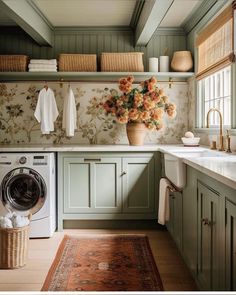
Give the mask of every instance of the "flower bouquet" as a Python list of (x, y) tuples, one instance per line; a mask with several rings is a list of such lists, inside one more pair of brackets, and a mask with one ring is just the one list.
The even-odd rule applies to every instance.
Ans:
[[(146, 129), (155, 130), (160, 130), (163, 126), (162, 120), (165, 112), (172, 119), (176, 114), (176, 106), (172, 103), (168, 103), (168, 97), (164, 93), (163, 89), (157, 88), (157, 81), (155, 77), (153, 77), (140, 83), (137, 87), (133, 88), (134, 79), (131, 75), (126, 78), (119, 79), (119, 88), (122, 92), (122, 94), (114, 93), (108, 97), (103, 106), (107, 114), (113, 114), (119, 123), (127, 124), (127, 135), (131, 145), (142, 145), (146, 134)], [(135, 131), (139, 130), (139, 134), (137, 137)]]

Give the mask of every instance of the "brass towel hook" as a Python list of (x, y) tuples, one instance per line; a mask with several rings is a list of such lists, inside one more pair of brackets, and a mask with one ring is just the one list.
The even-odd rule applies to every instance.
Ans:
[(63, 86), (63, 83), (64, 79), (62, 77), (60, 80), (60, 88), (64, 87)]

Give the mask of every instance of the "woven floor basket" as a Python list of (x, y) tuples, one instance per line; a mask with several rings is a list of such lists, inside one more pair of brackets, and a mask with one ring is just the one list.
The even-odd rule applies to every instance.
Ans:
[(97, 70), (97, 58), (96, 54), (60, 54), (59, 57), (59, 71), (63, 71), (80, 72), (96, 72)]
[(0, 268), (3, 269), (11, 269), (23, 267), (25, 265), (28, 251), (29, 231), (29, 226), (27, 226), (20, 228), (0, 229)]
[(29, 56), (23, 55), (0, 55), (0, 72), (8, 72), (6, 71), (13, 72), (11, 71), (18, 72), (22, 72), (27, 71), (28, 57)]
[(101, 71), (108, 72), (143, 72), (144, 70), (143, 60), (142, 57), (143, 53), (141, 52), (128, 52), (126, 53), (102, 53), (101, 56)]

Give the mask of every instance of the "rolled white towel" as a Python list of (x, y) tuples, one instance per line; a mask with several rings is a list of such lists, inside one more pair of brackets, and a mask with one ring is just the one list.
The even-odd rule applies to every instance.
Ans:
[(57, 69), (29, 69), (29, 72), (57, 72)]
[(36, 64), (34, 63), (38, 64), (42, 64), (53, 65), (57, 65), (57, 60), (55, 59), (31, 59), (30, 62), (32, 64)]
[(54, 69), (52, 70), (57, 69), (57, 66), (55, 65), (39, 64), (29, 64), (29, 69)]
[(11, 219), (10, 219), (6, 217), (0, 217), (0, 228), (13, 228), (13, 225)]
[(12, 224), (14, 228), (18, 228), (23, 227), (29, 224), (29, 220), (28, 217), (18, 215), (14, 215), (12, 218)]

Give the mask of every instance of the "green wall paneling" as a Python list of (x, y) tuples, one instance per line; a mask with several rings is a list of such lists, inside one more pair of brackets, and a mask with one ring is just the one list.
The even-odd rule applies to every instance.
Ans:
[(87, 29), (65, 28), (55, 29), (52, 40), (52, 47), (40, 46), (22, 30), (16, 27), (9, 27), (5, 28), (1, 28), (0, 37), (0, 54), (26, 54), (33, 58), (58, 58), (59, 53), (93, 53), (98, 55), (98, 59), (102, 52), (120, 52), (139, 51), (144, 52), (144, 62), (145, 70), (148, 70), (148, 57), (158, 57), (163, 54), (166, 47), (169, 49), (168, 54), (172, 57), (174, 50), (186, 50), (186, 36), (182, 30), (173, 29), (157, 30), (146, 47), (140, 46), (134, 47), (134, 38), (131, 30), (123, 29), (96, 29), (96, 31), (92, 29)]

